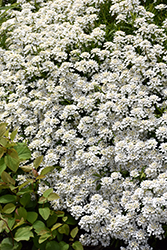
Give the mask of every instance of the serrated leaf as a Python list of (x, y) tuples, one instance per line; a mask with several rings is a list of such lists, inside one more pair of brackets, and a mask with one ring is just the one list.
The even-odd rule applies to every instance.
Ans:
[(43, 156), (40, 156), (36, 158), (33, 163), (34, 168), (37, 169), (43, 160)]
[(31, 223), (32, 224), (37, 220), (38, 216), (39, 215), (35, 212), (27, 212), (27, 221)]
[(5, 125), (1, 125), (0, 128), (0, 137), (1, 137), (5, 134), (6, 130), (6, 126)]
[(13, 147), (15, 148), (14, 149), (17, 151), (19, 159), (22, 160), (27, 160), (31, 157), (31, 153), (28, 147), (25, 143), (18, 143), (18, 145)]
[(4, 203), (10, 203), (15, 202), (17, 197), (14, 195), (6, 194), (8, 195), (4, 195), (0, 197), (0, 203), (6, 204)]
[(39, 208), (39, 213), (45, 221), (46, 220), (49, 218), (50, 213), (50, 209), (47, 207), (43, 207), (45, 208)]
[(43, 197), (47, 198), (53, 191), (53, 188), (51, 188), (47, 189), (43, 194)]
[(56, 200), (60, 198), (59, 195), (55, 193), (51, 193), (47, 198), (49, 202), (50, 201)]
[(3, 208), (2, 212), (6, 214), (10, 214), (11, 213), (15, 210), (16, 206), (12, 203), (8, 203), (10, 204), (6, 204)]
[(70, 234), (72, 238), (75, 238), (78, 233), (79, 230), (78, 227), (75, 227), (75, 228), (71, 230)]
[(47, 242), (46, 246), (46, 250), (62, 250), (62, 249), (58, 242), (54, 241), (51, 241)]
[(10, 138), (12, 142), (15, 138), (17, 134), (18, 130), (15, 130), (11, 133)]
[(5, 158), (5, 163), (12, 171), (16, 172), (19, 166), (19, 161), (20, 163), (19, 159), (12, 158), (10, 155), (6, 155)]
[(31, 232), (31, 227), (27, 226), (26, 227), (22, 227), (20, 228), (16, 231), (14, 239), (17, 241), (26, 240), (24, 241), (29, 241), (30, 237), (34, 237), (33, 232)]
[(51, 166), (49, 167), (45, 167), (43, 170), (42, 168), (41, 175), (45, 175), (50, 172), (55, 168)]
[(72, 246), (74, 249), (75, 250), (84, 250), (82, 245), (79, 241), (75, 241), (72, 245)]
[(4, 158), (0, 159), (0, 176), (2, 173), (6, 168), (7, 167), (4, 161)]
[(2, 180), (6, 183), (8, 183), (14, 185), (15, 185), (15, 180), (12, 178), (11, 177), (7, 172), (3, 171), (1, 175)]
[(62, 223), (57, 223), (51, 228), (51, 232), (52, 231), (60, 227), (61, 225), (62, 227)]
[(58, 232), (62, 234), (69, 235), (70, 229), (68, 225), (66, 224), (62, 225), (62, 226), (58, 228)]

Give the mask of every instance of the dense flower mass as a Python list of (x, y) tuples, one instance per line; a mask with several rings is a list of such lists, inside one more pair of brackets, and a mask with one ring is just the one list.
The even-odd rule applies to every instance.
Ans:
[[(157, 12), (165, 13), (166, 5), (154, 1), (154, 11), (149, 12), (139, 0), (66, 0), (38, 1), (16, 0), (21, 8), (8, 11), (9, 19), (0, 26), (0, 36), (5, 33), (5, 40), (1, 41), (0, 54), (0, 120), (7, 122), (13, 127), (18, 127), (20, 135), (27, 138), (34, 158), (41, 154), (45, 155), (43, 166), (55, 166), (54, 170), (41, 182), (40, 195), (49, 187), (53, 187), (61, 198), (52, 203), (54, 209), (67, 209), (79, 222), (80, 227), (85, 230), (85, 234), (81, 235), (80, 241), (85, 245), (99, 245), (108, 246), (113, 238), (123, 240), (127, 246), (120, 249), (135, 250), (152, 249), (148, 244), (148, 240), (151, 235), (161, 239), (164, 233), (164, 226), (167, 222), (167, 49), (167, 17), (156, 24), (154, 18)], [(113, 23), (109, 32), (103, 15), (104, 11)], [(19, 176), (20, 181), (27, 177)]]

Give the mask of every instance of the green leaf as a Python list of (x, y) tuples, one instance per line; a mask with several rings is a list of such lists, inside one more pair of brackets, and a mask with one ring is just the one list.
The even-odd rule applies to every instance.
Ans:
[(15, 217), (16, 219), (20, 219), (23, 218), (26, 222), (27, 216), (27, 212), (25, 208), (24, 207), (20, 207), (16, 210)]
[(24, 241), (29, 241), (30, 237), (34, 237), (33, 232), (31, 232), (32, 227), (26, 226), (27, 227), (22, 227), (18, 229), (17, 230), (15, 234), (14, 240), (15, 239), (17, 241), (26, 240)]
[(20, 250), (22, 245), (20, 245), (22, 244), (14, 241), (14, 245), (13, 247), (13, 243), (11, 238), (6, 238), (1, 242), (0, 249), (3, 250)]
[(47, 207), (43, 207), (45, 208), (39, 208), (39, 213), (45, 221), (46, 220), (49, 218), (50, 213), (50, 209)]
[(68, 225), (66, 224), (62, 225), (62, 226), (58, 228), (58, 232), (62, 234), (69, 235), (70, 229)]
[(15, 210), (16, 206), (12, 203), (8, 203), (10, 204), (6, 204), (3, 208), (2, 212), (6, 214), (10, 214), (11, 213)]
[(16, 172), (19, 166), (19, 161), (20, 163), (19, 159), (16, 159), (10, 156), (11, 155), (6, 155), (5, 158), (5, 162), (8, 167), (13, 171)]
[(62, 221), (65, 222), (67, 221), (68, 217), (69, 216), (66, 216), (62, 218)]
[(42, 204), (46, 202), (48, 200), (46, 198), (42, 196), (42, 198), (41, 196), (38, 202), (40, 204)]
[(6, 130), (6, 126), (2, 124), (0, 127), (0, 137), (1, 137), (5, 134)]
[(51, 166), (49, 167), (45, 167), (43, 170), (42, 168), (41, 175), (45, 175), (54, 169), (55, 168)]
[(4, 158), (0, 159), (0, 176), (2, 173), (6, 168), (7, 167), (4, 161)]
[(47, 229), (45, 225), (42, 221), (37, 220), (33, 225), (33, 229), (34, 228), (36, 233), (39, 234), (42, 230), (46, 230)]
[(37, 220), (38, 216), (39, 215), (35, 212), (27, 212), (27, 221), (31, 223), (32, 224)]
[(19, 159), (22, 160), (26, 160), (30, 158), (31, 157), (31, 153), (28, 147), (25, 143), (18, 143), (18, 145), (13, 148), (17, 151)]
[(32, 171), (33, 168), (30, 166), (22, 166), (20, 167), (24, 172), (28, 172)]
[(74, 249), (75, 250), (84, 250), (82, 245), (79, 241), (75, 241), (72, 245), (72, 246)]
[(12, 228), (14, 229), (24, 224), (25, 224), (25, 222), (24, 218), (20, 218), (22, 219)]
[(61, 250), (68, 250), (69, 248), (69, 244), (65, 243), (67, 242), (61, 241), (59, 243), (60, 247), (61, 245)]
[(72, 238), (75, 238), (79, 230), (78, 227), (75, 227), (75, 228), (71, 230), (70, 234)]
[(62, 249), (58, 242), (54, 241), (49, 241), (51, 242), (47, 242), (46, 246), (46, 250), (62, 250)]
[(6, 183), (8, 183), (14, 185), (15, 185), (15, 180), (12, 178), (11, 177), (7, 172), (3, 171), (1, 175), (2, 180)]
[(43, 156), (40, 156), (36, 158), (33, 163), (34, 168), (37, 169), (41, 163), (43, 159)]
[(0, 220), (0, 233), (3, 232), (4, 228), (5, 230), (6, 224), (3, 220)]
[(63, 225), (61, 224), (63, 223), (56, 223), (51, 229), (51, 231), (53, 231)]
[(76, 225), (77, 223), (77, 221), (70, 215), (68, 215), (68, 219), (66, 220), (66, 224), (72, 225)]
[(47, 221), (47, 227), (51, 227), (52, 225), (56, 223), (58, 218), (56, 214), (54, 214), (50, 216)]
[(11, 217), (12, 218), (8, 218), (8, 221), (7, 224), (8, 222), (8, 226), (11, 230), (15, 223), (15, 218)]
[(43, 194), (43, 197), (47, 198), (53, 191), (53, 188), (49, 188), (51, 189), (47, 189)]
[(5, 148), (4, 148), (0, 146), (0, 158), (2, 158), (2, 157), (6, 151)]
[(55, 211), (56, 215), (59, 217), (64, 217), (65, 213), (66, 212), (60, 211)]
[(12, 132), (10, 136), (11, 141), (13, 141), (14, 140), (16, 135), (18, 131), (19, 130), (16, 130)]
[(4, 147), (6, 147), (7, 143), (8, 142), (6, 138), (1, 137), (0, 140), (0, 144)]
[(8, 195), (4, 195), (0, 197), (0, 203), (11, 203), (16, 201), (16, 196), (14, 195), (6, 194)]
[(48, 197), (48, 199), (47, 197), (48, 201), (51, 201), (56, 200), (60, 198), (59, 195), (55, 193), (51, 193)]
[(43, 243), (45, 241), (50, 237), (51, 237), (51, 234), (50, 233), (46, 233), (46, 234), (41, 235), (39, 239), (39, 244)]
[(11, 148), (7, 150), (7, 154), (11, 156), (13, 158), (19, 160), (18, 154), (16, 150), (13, 148)]
[(20, 198), (20, 202), (25, 208), (28, 203), (29, 205), (29, 203), (31, 199), (31, 197), (29, 193), (24, 193), (22, 197)]

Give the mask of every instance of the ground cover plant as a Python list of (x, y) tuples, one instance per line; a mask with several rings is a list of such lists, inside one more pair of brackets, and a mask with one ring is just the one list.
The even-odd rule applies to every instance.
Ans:
[[(38, 194), (42, 196), (45, 191), (51, 187), (61, 198), (50, 202), (54, 210), (66, 210), (79, 221), (78, 224), (83, 231), (79, 241), (86, 246), (109, 246), (114, 238), (122, 241), (121, 250), (138, 250), (151, 249), (150, 238), (161, 239), (166, 236), (167, 228), (167, 75), (167, 6), (163, 1), (115, 0), (54, 0), (50, 1), (38, 0), (34, 1), (22, 0), (16, 0), (17, 6), (6, 13), (6, 21), (1, 24), (0, 32), (0, 120), (7, 123), (13, 128), (18, 128), (17, 140), (27, 139), (30, 148), (34, 159), (42, 154), (45, 158), (41, 164), (40, 172), (47, 166), (54, 166), (53, 171), (48, 173), (45, 178), (40, 181)], [(21, 185), (28, 178), (28, 174), (21, 174), (17, 178)], [(1, 10), (2, 15), (6, 10)]]

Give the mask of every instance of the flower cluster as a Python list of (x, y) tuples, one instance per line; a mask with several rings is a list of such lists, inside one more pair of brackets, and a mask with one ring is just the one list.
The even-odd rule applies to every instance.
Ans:
[[(0, 26), (0, 36), (5, 33), (5, 38), (0, 48), (0, 120), (8, 123), (13, 127), (18, 127), (20, 136), (27, 137), (35, 159), (38, 155), (44, 154), (43, 166), (55, 166), (54, 170), (42, 181), (39, 194), (43, 193), (48, 187), (52, 187), (61, 198), (51, 203), (55, 209), (67, 209), (79, 222), (80, 227), (85, 230), (85, 234), (81, 235), (80, 241), (85, 245), (99, 245), (108, 246), (113, 238), (119, 239), (125, 242), (127, 250), (137, 250), (152, 249), (148, 244), (149, 237), (153, 235), (161, 239), (164, 233), (163, 225), (167, 223), (167, 174), (166, 170), (167, 158), (167, 56), (166, 47), (167, 31), (167, 19), (163, 20), (161, 26), (156, 25), (154, 21), (154, 13), (148, 11), (141, 4), (139, 0), (82, 0), (23, 1), (17, 0), (22, 10), (9, 10), (9, 19)], [(102, 8), (110, 2), (110, 6), (107, 15), (115, 20), (115, 29), (112, 39), (107, 40), (106, 36), (107, 30), (106, 23), (100, 19)], [(167, 6), (155, 4), (155, 11), (164, 10)], [(21, 182), (25, 177), (19, 176)]]

